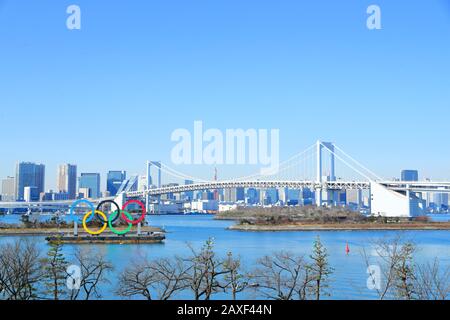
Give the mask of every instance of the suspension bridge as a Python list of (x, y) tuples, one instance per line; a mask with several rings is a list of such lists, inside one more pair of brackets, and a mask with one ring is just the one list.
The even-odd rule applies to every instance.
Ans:
[[(161, 196), (165, 195), (199, 191), (241, 188), (270, 189), (278, 189), (285, 188), (295, 190), (310, 189), (314, 194), (314, 201), (317, 206), (337, 206), (339, 193), (349, 190), (360, 190), (368, 193), (370, 211), (372, 215), (395, 217), (411, 217), (424, 215), (426, 207), (425, 195), (431, 193), (450, 193), (450, 182), (416, 181), (395, 181), (387, 180), (379, 176), (353, 158), (343, 150), (333, 143), (319, 141), (285, 161), (281, 163), (271, 172), (257, 173), (248, 176), (222, 180), (215, 179), (211, 180), (193, 177), (178, 171), (157, 161), (148, 161), (144, 183), (139, 186), (139, 176), (121, 188), (117, 196), (91, 200), (95, 202), (114, 199), (119, 205), (125, 203), (129, 199), (138, 198), (146, 202), (147, 209), (153, 200), (160, 201)], [(0, 207), (32, 207), (49, 208), (70, 206), (73, 201), (48, 201), (31, 203), (17, 202), (6, 202), (0, 203)], [(152, 170), (156, 170), (156, 174), (152, 174)]]

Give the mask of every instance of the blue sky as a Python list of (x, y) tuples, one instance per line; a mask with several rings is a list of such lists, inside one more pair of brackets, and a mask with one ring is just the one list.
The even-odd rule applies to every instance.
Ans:
[[(65, 162), (77, 163), (81, 172), (105, 172), (110, 169), (126, 170), (131, 173), (143, 173), (145, 160), (159, 159), (170, 165), (171, 133), (178, 128), (192, 129), (194, 120), (202, 120), (207, 128), (273, 128), (280, 129), (282, 160), (309, 146), (318, 139), (331, 140), (381, 176), (398, 176), (401, 168), (418, 168), (423, 176), (450, 179), (450, 3), (444, 0), (397, 1), (327, 0), (306, 1), (292, 0), (151, 0), (108, 1), (0, 0), (0, 128), (1, 138), (0, 177), (13, 174), (15, 161), (20, 160), (41, 162), (47, 165), (47, 188), (54, 187), (57, 164)], [(66, 28), (66, 7), (72, 4), (80, 5), (82, 13), (82, 30), (72, 32)], [(380, 5), (382, 12), (382, 30), (369, 31), (366, 27), (366, 8), (372, 4)], [(254, 168), (232, 166), (220, 168), (222, 177), (252, 173)], [(210, 167), (177, 167), (181, 171), (209, 178), (213, 173)]]

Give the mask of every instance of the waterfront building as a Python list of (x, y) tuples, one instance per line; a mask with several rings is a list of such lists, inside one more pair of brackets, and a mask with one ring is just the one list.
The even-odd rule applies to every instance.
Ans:
[(435, 193), (433, 196), (433, 203), (435, 208), (439, 211), (445, 211), (448, 209), (449, 201), (449, 195), (446, 193)]
[(198, 201), (193, 201), (191, 204), (191, 210), (195, 212), (206, 213), (217, 211), (219, 210), (219, 206), (218, 201), (214, 200), (196, 200)]
[(98, 173), (81, 173), (81, 175), (79, 179), (79, 188), (88, 188), (89, 190), (89, 197), (95, 199), (100, 197), (100, 174)]
[(24, 187), (24, 192), (23, 194), (25, 203), (26, 202), (31, 202), (38, 201), (40, 193), (38, 191), (38, 187), (34, 186), (26, 186), (28, 187)]
[(134, 175), (129, 178), (124, 180), (118, 190), (116, 195), (121, 193), (124, 192), (133, 192), (138, 190), (139, 182), (139, 177), (138, 175)]
[(79, 188), (78, 193), (78, 198), (81, 199), (85, 199), (90, 198), (90, 188)]
[(403, 170), (401, 173), (401, 181), (418, 181), (419, 179), (419, 175), (417, 170)]
[(41, 193), (39, 197), (39, 200), (42, 201), (61, 201), (72, 200), (68, 192), (54, 192), (53, 190), (49, 190), (49, 191)]
[(69, 199), (75, 199), (77, 194), (76, 190), (77, 182), (77, 166), (70, 164), (63, 164), (58, 167), (57, 182), (57, 192), (62, 193), (69, 193)]
[(34, 192), (37, 192), (37, 198), (39, 198), (39, 193), (44, 192), (45, 182), (45, 165), (41, 164), (37, 164), (29, 162), (18, 162), (16, 165), (15, 192), (15, 196), (16, 200), (21, 201), (25, 201), (24, 192), (25, 187), (36, 187), (37, 191), (33, 191), (29, 190), (35, 196)]
[(226, 212), (236, 210), (238, 207), (239, 206), (235, 203), (220, 203), (218, 207), (218, 211), (221, 212)]
[(111, 194), (109, 195), (113, 196), (117, 195), (119, 189), (122, 184), (126, 179), (126, 171), (109, 171), (107, 175), (107, 191)]
[(15, 195), (15, 177), (9, 177), (9, 176), (2, 180), (2, 190), (1, 197), (2, 201), (7, 201), (5, 202), (11, 201), (11, 202), (16, 200)]

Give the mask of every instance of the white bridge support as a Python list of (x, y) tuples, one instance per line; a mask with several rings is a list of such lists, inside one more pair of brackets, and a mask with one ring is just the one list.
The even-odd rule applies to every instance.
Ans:
[(326, 182), (336, 182), (335, 165), (335, 148), (333, 143), (327, 142), (317, 141), (316, 146), (316, 166), (317, 164), (316, 173), (316, 180), (317, 186), (315, 191), (315, 195), (316, 205), (320, 208), (324, 203), (324, 192), (326, 197), (326, 205), (336, 205), (338, 201), (337, 196), (337, 192), (333, 190), (324, 189), (322, 185), (324, 184), (323, 169), (323, 150), (324, 148), (328, 151), (329, 155), (329, 163), (330, 169), (329, 176), (326, 177)]
[[(157, 170), (157, 188), (161, 188), (162, 186), (162, 180), (161, 171), (162, 165), (160, 161), (147, 161), (147, 173), (146, 171), (147, 179), (147, 185), (146, 187), (147, 191), (151, 189), (152, 185), (151, 180), (151, 167), (154, 166)], [(150, 206), (151, 198), (150, 193), (146, 192), (145, 203), (146, 201), (146, 212), (149, 213), (150, 211)], [(160, 213), (161, 203), (161, 195), (157, 195), (157, 213)]]
[(382, 184), (372, 181), (370, 182), (371, 206), (371, 213), (373, 216), (394, 217), (410, 218), (425, 215), (425, 202), (413, 192), (410, 191), (410, 185), (406, 186), (405, 190), (399, 191), (389, 189)]
[(114, 202), (116, 202), (118, 204), (119, 208), (122, 208), (125, 203), (126, 203), (127, 199), (127, 197), (125, 193), (121, 193), (119, 194), (115, 197)]

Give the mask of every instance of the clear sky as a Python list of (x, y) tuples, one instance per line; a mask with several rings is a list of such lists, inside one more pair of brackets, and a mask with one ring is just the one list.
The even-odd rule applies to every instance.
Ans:
[[(386, 1), (380, 0), (144, 0), (111, 1), (91, 0), (0, 0), (0, 177), (14, 174), (14, 163), (19, 160), (45, 163), (47, 167), (47, 188), (54, 188), (57, 164), (65, 162), (77, 163), (79, 172), (105, 172), (110, 169), (126, 170), (131, 173), (143, 173), (145, 160), (161, 160), (170, 165), (171, 133), (178, 128), (192, 129), (194, 120), (202, 120), (207, 128), (275, 128), (281, 131), (281, 159), (285, 159), (321, 139), (333, 141), (378, 174), (387, 177), (398, 176), (401, 169), (416, 168), (425, 176), (450, 180), (450, 2), (445, 0)], [(66, 25), (66, 7), (75, 3), (81, 7), (81, 30), (67, 30)], [(382, 30), (368, 30), (366, 8), (372, 4), (380, 5), (382, 12)], [(213, 173), (210, 167), (181, 167), (177, 170), (210, 178)], [(252, 173), (255, 168), (221, 167), (222, 177)]]

